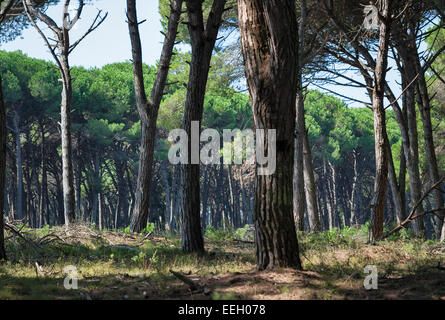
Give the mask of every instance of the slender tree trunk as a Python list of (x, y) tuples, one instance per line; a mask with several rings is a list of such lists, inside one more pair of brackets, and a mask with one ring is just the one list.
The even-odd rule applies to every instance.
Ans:
[(337, 188), (337, 175), (335, 166), (328, 160), (327, 163), (330, 169), (331, 174), (330, 177), (330, 183), (328, 183), (328, 188), (330, 196), (331, 201), (332, 215), (332, 221), (333, 227), (337, 227), (336, 226), (340, 227), (338, 213)]
[(16, 140), (16, 188), (17, 186), (16, 193), (16, 219), (20, 219), (24, 218), (23, 213), (23, 176), (22, 155), (21, 136), (21, 132), (19, 123), (20, 119), (17, 111), (14, 112), (13, 122)]
[(301, 75), (298, 75), (298, 85), (296, 103), (296, 121), (297, 133), (295, 139), (294, 166), (293, 189), (293, 212), (296, 228), (300, 231), (304, 231), (305, 219), (304, 215), (305, 211), (305, 194), (304, 167), (303, 138), (305, 130), (304, 109), (304, 105), (302, 87), (302, 79)]
[(0, 75), (0, 260), (6, 260), (7, 258), (4, 243), (4, 204), (6, 172), (6, 137), (7, 133), (6, 122), (6, 112), (3, 98), (2, 83), (1, 73)]
[(351, 212), (350, 219), (350, 225), (352, 226), (356, 226), (357, 224), (357, 208), (356, 199), (358, 180), (359, 176), (358, 172), (357, 157), (357, 152), (355, 149), (352, 151), (353, 159), (353, 167), (354, 175), (352, 184), (351, 189), (350, 208)]
[(387, 72), (389, 40), (391, 23), (390, 24), (391, 14), (391, 0), (382, 0), (380, 3), (380, 11), (382, 18), (380, 21), (380, 29), (378, 55), (374, 72), (374, 86), (372, 99), (374, 119), (375, 149), (376, 165), (376, 169), (374, 189), (374, 196), (372, 200), (371, 207), (372, 214), (371, 217), (370, 241), (374, 241), (383, 235), (383, 226), (387, 187), (388, 167), (388, 157), (386, 145), (386, 118), (384, 104), (385, 81)]
[[(433, 129), (431, 119), (431, 110), (430, 97), (428, 93), (428, 86), (425, 77), (425, 71), (421, 65), (416, 42), (413, 32), (415, 32), (412, 28), (410, 35), (411, 43), (415, 68), (418, 75), (416, 90), (417, 103), (419, 108), (420, 113), (423, 126), (425, 148), (425, 152), (428, 165), (427, 167), (430, 180), (430, 186), (440, 180), (440, 177), (437, 158), (435, 148), (433, 134)], [(444, 208), (444, 199), (440, 189), (436, 189), (432, 192), (433, 204), (433, 208)], [(440, 212), (439, 223), (439, 230), (445, 230), (442, 226), (445, 218), (445, 212)], [(443, 240), (445, 240), (445, 235), (442, 231), (439, 237)]]
[(103, 212), (103, 198), (101, 190), (98, 194), (98, 224), (99, 230), (103, 230), (104, 221)]
[(299, 39), (298, 44), (299, 48), (297, 84), (296, 113), (296, 133), (295, 140), (294, 163), (293, 198), (293, 205), (294, 217), (296, 224), (296, 228), (300, 231), (304, 231), (305, 196), (304, 165), (304, 135), (306, 131), (304, 111), (303, 84), (302, 72), (301, 71), (303, 67), (304, 38), (306, 30), (307, 16), (307, 10), (306, 1), (302, 0), (300, 3), (300, 20), (298, 33)]
[(44, 221), (45, 216), (44, 211), (45, 205), (47, 201), (47, 173), (46, 162), (45, 145), (46, 141), (45, 136), (45, 126), (42, 120), (40, 125), (41, 133), (41, 168), (42, 180), (40, 190), (39, 213), (39, 226), (42, 227), (46, 222), (48, 225), (49, 221), (48, 220)]
[(405, 217), (404, 207), (402, 202), (402, 198), (399, 185), (397, 181), (397, 177), (394, 165), (393, 157), (392, 156), (391, 147), (387, 137), (387, 141), (386, 143), (388, 151), (388, 158), (389, 180), (389, 184), (391, 191), (395, 212), (396, 221), (399, 224), (404, 221)]
[(330, 186), (329, 188), (330, 183), (329, 174), (327, 168), (326, 159), (323, 159), (323, 166), (324, 174), (326, 182), (323, 187), (326, 207), (328, 219), (328, 224), (329, 230), (332, 230), (334, 226), (334, 221), (332, 203), (330, 193)]
[(202, 199), (202, 209), (201, 222), (203, 233), (204, 235), (207, 225), (207, 213), (209, 194), (210, 196), (209, 188), (210, 180), (208, 176), (209, 176), (209, 168), (205, 168), (204, 173), (203, 182), (204, 190), (202, 190), (203, 194)]
[(164, 221), (164, 225), (165, 231), (171, 231), (170, 228), (169, 218), (171, 209), (170, 208), (171, 203), (170, 199), (171, 195), (171, 190), (169, 182), (167, 170), (166, 165), (167, 164), (163, 163), (161, 165), (161, 174), (164, 185), (165, 197), (165, 206)]
[(142, 129), (142, 136), (135, 205), (131, 220), (130, 229), (134, 232), (141, 232), (146, 226), (149, 216), (149, 209), (150, 191), (152, 176), (152, 165), (154, 152), (156, 128), (158, 113), (166, 82), (180, 18), (182, 5), (182, 0), (174, 0), (171, 4), (171, 10), (167, 29), (155, 80), (151, 93), (150, 100), (147, 100), (144, 83), (141, 42), (137, 17), (136, 6), (136, 0), (127, 0), (127, 9), (128, 23), (132, 49), (134, 79), (134, 83), (137, 108), (141, 119)]
[[(61, 109), (61, 123), (62, 157), (62, 172), (63, 194), (64, 211), (65, 225), (68, 226), (75, 221), (75, 206), (74, 183), (74, 178), (72, 158), (71, 120), (72, 88), (72, 81), (68, 59), (68, 55), (69, 39), (64, 40), (68, 42), (67, 46), (62, 46), (59, 50), (61, 54), (62, 75), (63, 83)], [(64, 36), (68, 37), (68, 32), (66, 32)]]
[(308, 214), (310, 230), (313, 232), (317, 232), (321, 231), (321, 226), (319, 214), (319, 210), (317, 202), (316, 189), (314, 171), (312, 161), (312, 153), (310, 148), (309, 141), (306, 128), (303, 134), (303, 142), (304, 164), (304, 180), (306, 200), (306, 205)]
[(214, 0), (211, 11), (208, 18), (206, 26), (204, 26), (202, 3), (200, 0), (187, 0), (188, 26), (191, 42), (192, 54), (183, 123), (182, 127), (187, 133), (190, 140), (188, 147), (188, 164), (183, 165), (182, 171), (183, 177), (183, 183), (184, 211), (182, 229), (182, 248), (184, 252), (199, 252), (204, 251), (204, 243), (201, 231), (200, 204), (200, 176), (199, 151), (192, 150), (192, 145), (198, 142), (192, 140), (200, 138), (191, 136), (192, 128), (192, 122), (197, 122), (197, 130), (200, 130), (202, 117), (205, 92), (213, 49), (215, 44), (226, 0)]
[[(293, 158), (288, 156), (294, 154), (294, 135), (296, 127), (295, 121), (296, 113), (295, 107), (298, 65), (298, 54), (297, 23), (295, 2), (291, 0), (238, 0), (238, 7), (242, 49), (249, 92), (251, 97), (255, 128), (264, 130), (266, 138), (271, 130), (276, 130), (276, 170), (273, 174), (261, 175), (256, 171), (255, 200), (255, 220), (258, 270), (263, 270), (278, 267), (292, 267), (301, 269), (297, 236), (293, 216), (293, 185), (292, 181), (294, 165)], [(265, 145), (265, 152), (271, 153), (275, 145)], [(257, 170), (262, 169), (257, 163)], [(257, 139), (257, 143), (263, 143)]]

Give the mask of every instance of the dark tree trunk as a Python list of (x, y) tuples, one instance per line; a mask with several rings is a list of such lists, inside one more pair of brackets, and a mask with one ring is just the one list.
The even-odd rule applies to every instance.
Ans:
[(19, 115), (17, 109), (14, 113), (13, 122), (15, 134), (16, 144), (16, 213), (15, 218), (20, 219), (24, 218), (23, 213), (23, 175), (22, 154), (21, 137), (20, 120)]
[(165, 211), (163, 220), (164, 224), (164, 227), (165, 231), (171, 231), (170, 228), (169, 218), (171, 209), (170, 207), (171, 205), (170, 196), (171, 198), (171, 188), (169, 182), (168, 174), (167, 170), (166, 165), (167, 164), (163, 163), (161, 165), (161, 175), (164, 186), (165, 198)]
[[(255, 129), (264, 129), (266, 138), (270, 130), (276, 130), (276, 170), (273, 174), (265, 175), (260, 175), (256, 171), (256, 183), (254, 220), (256, 231), (257, 257), (258, 268), (262, 270), (278, 267), (292, 267), (301, 269), (297, 236), (293, 216), (293, 157), (288, 156), (294, 154), (294, 138), (296, 126), (295, 121), (296, 112), (295, 108), (298, 64), (298, 52), (297, 23), (295, 2), (291, 0), (238, 0), (238, 7), (242, 49), (244, 60), (246, 77), (251, 97)], [(265, 152), (272, 152), (274, 145), (265, 145)], [(257, 170), (262, 169), (257, 164)]]
[(398, 224), (404, 221), (405, 215), (402, 197), (399, 184), (397, 181), (396, 171), (395, 170), (394, 163), (391, 151), (391, 147), (389, 143), (388, 138), (387, 139), (388, 159), (389, 181), (389, 183), (393, 201), (396, 220)]
[(384, 104), (384, 97), (388, 60), (389, 38), (390, 34), (391, 4), (391, 0), (382, 0), (380, 4), (380, 10), (382, 18), (380, 21), (380, 29), (378, 55), (374, 72), (374, 86), (372, 100), (372, 105), (374, 116), (375, 149), (376, 165), (376, 170), (374, 188), (374, 196), (371, 205), (371, 209), (372, 213), (371, 217), (370, 240), (373, 241), (382, 236), (383, 232), (384, 215), (386, 198), (388, 175), (388, 151), (386, 147), (386, 118)]
[[(192, 54), (183, 123), (182, 127), (187, 133), (190, 141), (197, 138), (191, 136), (192, 122), (198, 121), (198, 131), (200, 128), (202, 117), (205, 92), (210, 66), (211, 57), (217, 36), (226, 0), (214, 0), (211, 11), (208, 18), (206, 26), (204, 26), (202, 1), (198, 0), (187, 0), (188, 26), (191, 42)], [(200, 185), (199, 181), (200, 177), (199, 151), (197, 155), (191, 150), (193, 142), (188, 145), (189, 153), (188, 164), (184, 165), (182, 170), (183, 178), (183, 185), (184, 209), (182, 229), (182, 248), (184, 252), (197, 252), (204, 251), (204, 243), (201, 231), (200, 204)]]
[(4, 243), (4, 204), (6, 172), (6, 137), (7, 133), (6, 126), (6, 112), (3, 98), (2, 83), (2, 79), (0, 74), (0, 261), (7, 259)]
[[(394, 107), (396, 119), (401, 130), (403, 149), (409, 176), (411, 207), (415, 206), (422, 196), (422, 188), (419, 167), (419, 150), (418, 141), (417, 118), (415, 102), (415, 80), (416, 76), (414, 62), (410, 53), (413, 49), (409, 47), (409, 42), (401, 37), (399, 32), (395, 32), (396, 47), (404, 67), (399, 67), (402, 77), (402, 85), (404, 92), (403, 101), (404, 105), (403, 113), (398, 107)], [(420, 237), (424, 235), (423, 219), (415, 219), (412, 224), (415, 234)], [(420, 205), (415, 214), (417, 214), (423, 211), (423, 205)]]
[[(427, 168), (430, 181), (430, 185), (432, 185), (440, 180), (440, 177), (437, 158), (435, 148), (433, 134), (433, 128), (431, 120), (431, 108), (430, 97), (428, 93), (428, 87), (425, 76), (425, 71), (422, 67), (417, 49), (417, 44), (413, 32), (415, 32), (414, 27), (410, 33), (412, 51), (413, 55), (412, 58), (414, 62), (415, 70), (417, 72), (418, 76), (416, 91), (417, 102), (419, 109), (423, 126), (425, 148), (425, 152), (427, 161)], [(433, 204), (433, 209), (442, 208), (444, 207), (444, 199), (440, 189), (436, 189), (432, 192)], [(445, 241), (445, 228), (442, 228), (445, 216), (445, 212), (439, 212), (439, 228), (440, 232), (439, 237), (441, 241)]]
[(43, 120), (40, 125), (41, 127), (41, 168), (42, 180), (40, 188), (39, 212), (39, 227), (43, 227), (45, 223), (49, 224), (48, 218), (44, 222), (45, 214), (45, 207), (46, 209), (46, 214), (48, 210), (47, 200), (48, 201), (47, 173), (46, 163), (45, 142), (46, 144), (45, 135), (45, 126)]
[(146, 226), (149, 216), (149, 209), (150, 191), (152, 176), (152, 167), (155, 143), (156, 125), (160, 105), (166, 83), (168, 73), (180, 17), (182, 5), (182, 0), (174, 0), (171, 4), (171, 12), (156, 76), (149, 101), (147, 100), (144, 83), (141, 42), (137, 17), (136, 6), (136, 0), (127, 0), (128, 19), (128, 23), (132, 49), (134, 80), (135, 93), (137, 108), (141, 119), (142, 129), (142, 134), (141, 149), (138, 174), (135, 205), (131, 220), (130, 229), (134, 232), (141, 232)]

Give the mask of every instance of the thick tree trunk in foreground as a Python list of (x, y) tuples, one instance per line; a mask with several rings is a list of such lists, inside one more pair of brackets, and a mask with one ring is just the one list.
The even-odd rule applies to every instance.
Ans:
[(149, 216), (149, 205), (150, 191), (152, 176), (152, 165), (154, 152), (156, 128), (158, 113), (166, 82), (180, 18), (182, 5), (183, 0), (174, 0), (171, 4), (171, 12), (156, 76), (149, 101), (147, 100), (144, 83), (141, 41), (139, 31), (136, 8), (136, 0), (127, 0), (127, 9), (128, 23), (132, 49), (134, 80), (135, 93), (138, 112), (141, 119), (142, 135), (135, 204), (133, 213), (131, 219), (130, 229), (134, 232), (140, 232), (146, 227)]
[(4, 212), (3, 208), (4, 204), (4, 198), (5, 192), (4, 188), (5, 184), (6, 168), (6, 133), (7, 135), (6, 126), (6, 115), (2, 89), (2, 80), (0, 74), (0, 260), (6, 260), (7, 257), (4, 245)]
[[(183, 185), (184, 208), (182, 230), (182, 250), (185, 252), (199, 252), (204, 251), (204, 243), (202, 233), (200, 211), (200, 181), (199, 154), (197, 155), (192, 150), (192, 139), (197, 139), (191, 135), (192, 122), (199, 121), (198, 129), (200, 130), (203, 110), (205, 92), (213, 49), (215, 44), (225, 4), (227, 0), (214, 0), (208, 19), (206, 26), (204, 24), (202, 6), (202, 1), (198, 0), (187, 0), (188, 26), (191, 42), (192, 54), (183, 123), (183, 129), (187, 132), (190, 142), (188, 147), (189, 153), (188, 164), (183, 165), (182, 171)], [(198, 157), (198, 163), (193, 163), (192, 158)]]
[[(301, 269), (298, 244), (293, 215), (293, 206), (292, 202), (293, 188), (292, 182), (294, 158), (288, 156), (294, 154), (295, 115), (295, 105), (297, 80), (298, 58), (297, 25), (295, 2), (291, 0), (239, 0), (238, 5), (242, 50), (244, 58), (245, 70), (252, 105), (255, 128), (264, 130), (266, 138), (269, 130), (276, 130), (276, 172), (270, 175), (260, 175), (256, 171), (256, 182), (254, 222), (256, 229), (257, 261), (259, 270), (281, 267), (292, 267)], [(269, 154), (274, 146), (265, 144), (265, 151)], [(261, 167), (257, 164), (257, 171)]]
[(386, 146), (387, 141), (386, 124), (384, 102), (385, 83), (388, 61), (388, 53), (390, 30), (390, 23), (391, 11), (390, 0), (381, 0), (380, 9), (382, 17), (380, 27), (379, 46), (376, 66), (374, 72), (374, 87), (372, 99), (373, 104), (375, 143), (376, 169), (374, 192), (374, 197), (371, 204), (371, 208), (372, 214), (371, 218), (370, 241), (374, 241), (383, 235), (384, 212), (386, 200), (388, 169), (388, 152)]

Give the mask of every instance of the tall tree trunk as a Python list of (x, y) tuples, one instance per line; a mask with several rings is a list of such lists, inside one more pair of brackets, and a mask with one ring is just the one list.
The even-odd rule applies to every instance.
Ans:
[(300, 20), (298, 33), (299, 39), (298, 43), (299, 49), (298, 64), (296, 110), (296, 131), (295, 140), (294, 163), (293, 192), (293, 205), (294, 217), (296, 224), (296, 228), (300, 231), (304, 231), (305, 195), (304, 166), (304, 135), (306, 131), (304, 111), (303, 82), (302, 74), (304, 50), (304, 38), (306, 30), (307, 16), (307, 10), (306, 1), (302, 0), (300, 3)]
[(313, 166), (312, 161), (312, 154), (310, 146), (307, 131), (305, 128), (303, 135), (303, 142), (304, 164), (304, 181), (306, 200), (306, 204), (308, 215), (309, 220), (309, 224), (311, 232), (316, 232), (321, 231), (321, 226), (319, 214), (319, 210), (317, 201), (315, 179)]
[(302, 87), (302, 77), (299, 73), (298, 80), (296, 104), (296, 121), (297, 133), (295, 137), (294, 165), (293, 188), (293, 212), (296, 228), (300, 231), (304, 231), (305, 219), (304, 215), (305, 211), (305, 194), (304, 167), (303, 138), (305, 130), (304, 109), (304, 105)]
[(327, 169), (327, 163), (326, 159), (323, 159), (323, 166), (324, 174), (326, 182), (323, 186), (326, 209), (327, 213), (328, 223), (329, 230), (332, 230), (334, 226), (334, 220), (333, 213), (332, 202), (330, 194), (330, 184), (329, 173)]
[(44, 215), (45, 208), (45, 204), (47, 207), (47, 200), (48, 202), (47, 195), (47, 175), (46, 160), (45, 145), (46, 141), (45, 136), (45, 126), (42, 120), (40, 125), (41, 135), (41, 170), (42, 180), (40, 190), (39, 213), (39, 226), (42, 227), (45, 223), (49, 223), (48, 218), (44, 222), (45, 213)]
[(226, 0), (214, 0), (211, 11), (208, 18), (206, 26), (204, 24), (202, 2), (201, 0), (187, 0), (188, 26), (191, 41), (192, 53), (184, 116), (182, 128), (187, 132), (190, 142), (188, 146), (188, 164), (183, 165), (182, 171), (183, 177), (183, 183), (184, 211), (182, 229), (182, 248), (184, 252), (197, 252), (204, 251), (204, 243), (201, 230), (200, 205), (200, 176), (199, 151), (192, 150), (192, 145), (198, 142), (200, 138), (191, 136), (193, 122), (197, 122), (197, 130), (200, 130), (203, 111), (204, 98), (210, 65), (211, 58), (225, 6)]
[(6, 122), (6, 112), (3, 98), (2, 83), (1, 73), (0, 76), (0, 261), (7, 259), (4, 243), (4, 205), (6, 169), (6, 137), (7, 133)]
[[(255, 201), (255, 220), (258, 270), (262, 270), (277, 267), (292, 267), (301, 269), (297, 236), (293, 216), (293, 186), (292, 181), (294, 160), (289, 155), (294, 155), (294, 141), (296, 109), (295, 107), (298, 65), (298, 54), (297, 23), (295, 2), (291, 0), (238, 0), (238, 6), (241, 41), (247, 81), (251, 98), (255, 129), (264, 129), (266, 138), (271, 130), (276, 130), (276, 172), (268, 175), (260, 175), (258, 170), (262, 169), (257, 163)], [(265, 144), (265, 150), (268, 154), (273, 151), (274, 145)]]
[(98, 224), (99, 230), (103, 230), (104, 221), (103, 212), (103, 198), (101, 190), (98, 194), (97, 199), (98, 197)]
[(17, 186), (16, 195), (16, 213), (15, 218), (20, 219), (24, 218), (23, 213), (23, 176), (22, 155), (21, 136), (20, 123), (19, 125), (20, 120), (19, 115), (17, 111), (14, 112), (13, 122), (15, 134), (16, 142), (16, 188)]
[(170, 210), (171, 203), (170, 199), (171, 195), (171, 190), (169, 182), (167, 170), (166, 165), (167, 164), (163, 163), (161, 165), (161, 174), (162, 180), (164, 184), (165, 200), (165, 207), (164, 220), (164, 225), (165, 231), (171, 231), (170, 228), (169, 218), (171, 209)]
[(391, 151), (391, 147), (387, 137), (387, 141), (386, 143), (388, 151), (388, 160), (389, 180), (389, 184), (391, 191), (395, 212), (396, 220), (398, 225), (399, 224), (404, 221), (405, 217), (404, 206), (403, 207), (402, 197), (399, 184), (397, 181), (397, 177), (394, 165), (394, 163)]
[(386, 198), (388, 169), (388, 157), (386, 145), (386, 118), (384, 104), (385, 81), (387, 72), (388, 58), (389, 41), (391, 22), (391, 0), (382, 0), (380, 3), (380, 9), (381, 17), (380, 21), (379, 44), (378, 53), (374, 75), (374, 86), (372, 100), (372, 105), (374, 117), (375, 150), (376, 164), (376, 169), (374, 189), (374, 196), (372, 200), (371, 207), (372, 214), (371, 217), (370, 241), (374, 241), (383, 235), (383, 230), (384, 214)]
[(75, 206), (74, 183), (74, 178), (72, 156), (71, 120), (72, 90), (72, 80), (70, 72), (70, 68), (68, 58), (69, 45), (68, 30), (64, 34), (64, 42), (60, 45), (59, 50), (61, 54), (60, 60), (62, 68), (61, 72), (63, 84), (61, 106), (61, 129), (62, 151), (62, 172), (63, 194), (64, 211), (65, 225), (68, 226), (75, 221)]
[(331, 174), (330, 176), (330, 180), (328, 184), (328, 188), (331, 202), (332, 214), (332, 221), (333, 227), (337, 227), (336, 226), (340, 227), (339, 218), (337, 214), (338, 212), (337, 190), (337, 175), (335, 166), (328, 160), (327, 163), (330, 169)]
[(354, 175), (352, 184), (351, 189), (350, 208), (351, 212), (350, 219), (350, 226), (356, 226), (357, 224), (357, 209), (356, 198), (358, 183), (359, 174), (358, 171), (357, 156), (357, 152), (355, 149), (352, 151), (353, 159), (353, 167)]
[(139, 23), (137, 19), (136, 4), (136, 0), (127, 0), (127, 6), (128, 24), (132, 48), (134, 83), (137, 109), (141, 119), (142, 131), (142, 135), (135, 204), (131, 220), (130, 229), (134, 232), (141, 232), (146, 226), (149, 216), (149, 209), (150, 191), (152, 176), (152, 165), (154, 152), (156, 128), (156, 124), (160, 105), (164, 91), (177, 32), (183, 0), (174, 0), (171, 4), (171, 10), (167, 29), (155, 80), (149, 101), (147, 98), (145, 92), (143, 69), (141, 41), (139, 31)]
[[(420, 113), (423, 126), (425, 148), (425, 152), (428, 165), (427, 165), (430, 182), (430, 186), (440, 180), (440, 177), (437, 158), (435, 148), (433, 134), (433, 128), (431, 120), (431, 110), (430, 97), (428, 93), (428, 87), (425, 76), (425, 71), (421, 65), (416, 42), (413, 32), (415, 32), (414, 27), (413, 27), (410, 34), (411, 44), (415, 69), (418, 75), (416, 90), (417, 103), (419, 108)], [(444, 199), (440, 189), (436, 189), (432, 192), (433, 204), (433, 208), (435, 209), (444, 207)], [(440, 212), (439, 222), (441, 232), (445, 216), (445, 212)], [(443, 240), (445, 240), (445, 234), (443, 232), (438, 236)]]

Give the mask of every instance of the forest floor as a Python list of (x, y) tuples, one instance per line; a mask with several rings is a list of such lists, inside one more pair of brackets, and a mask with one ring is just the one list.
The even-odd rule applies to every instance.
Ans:
[[(366, 245), (364, 233), (359, 230), (329, 231), (312, 235), (300, 235), (300, 246), (304, 272), (287, 269), (259, 272), (255, 271), (255, 248), (253, 242), (233, 240), (233, 235), (214, 232), (206, 237), (206, 255), (182, 254), (180, 247), (180, 239), (174, 236), (142, 235), (121, 232), (99, 231), (84, 225), (77, 225), (68, 231), (61, 227), (38, 229), (21, 229), (21, 236), (7, 232), (7, 250), (9, 261), (0, 265), (0, 299), (85, 299), (89, 300), (116, 299), (431, 299), (445, 300), (445, 263), (445, 244), (397, 236), (376, 245)], [(366, 275), (363, 268), (368, 265), (376, 265), (378, 273), (378, 290), (366, 290), (363, 285)], [(79, 280), (77, 290), (64, 289), (64, 280), (67, 275), (63, 270), (68, 264), (76, 267)], [(170, 270), (180, 273), (200, 286), (194, 289), (173, 275)]]

